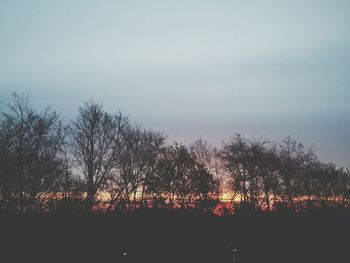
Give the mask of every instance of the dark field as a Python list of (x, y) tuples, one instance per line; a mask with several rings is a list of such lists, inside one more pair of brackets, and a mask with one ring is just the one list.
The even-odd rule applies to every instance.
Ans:
[(133, 213), (118, 215), (48, 215), (1, 216), (1, 250), (2, 258), (9, 256), (12, 262), (37, 262), (41, 261), (50, 262), (56, 261), (65, 262), (349, 262), (350, 213), (318, 212), (302, 214), (280, 214), (276, 213), (219, 217), (192, 211), (177, 211), (141, 210)]

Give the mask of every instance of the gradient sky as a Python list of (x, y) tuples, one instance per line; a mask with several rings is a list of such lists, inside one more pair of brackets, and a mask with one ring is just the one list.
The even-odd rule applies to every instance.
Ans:
[(221, 146), (223, 140), (227, 141), (235, 132), (250, 137), (271, 139), (277, 141), (288, 135), (308, 145), (313, 144), (321, 159), (346, 166), (350, 164), (350, 1), (333, 0), (323, 1), (228, 1), (179, 1), (96, 1), (32, 1), (0, 0), (0, 100), (6, 101), (12, 91), (24, 92), (29, 91), (32, 102), (38, 109), (51, 104), (67, 122), (76, 116), (78, 106), (90, 98), (102, 103), (106, 110), (113, 112), (120, 110), (145, 127), (157, 129), (169, 135), (168, 141), (178, 140), (187, 144), (201, 136), (217, 146)]

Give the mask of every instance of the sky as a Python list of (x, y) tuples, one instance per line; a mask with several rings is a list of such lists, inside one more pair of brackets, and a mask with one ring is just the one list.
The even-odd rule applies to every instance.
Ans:
[(5, 102), (13, 91), (29, 93), (32, 104), (38, 109), (51, 105), (67, 123), (77, 115), (77, 107), (85, 101), (92, 99), (104, 105), (105, 111), (114, 112), (120, 110), (145, 128), (152, 128), (168, 135), (168, 142), (177, 141), (189, 144), (200, 137), (219, 147), (235, 133), (239, 133), (248, 138), (263, 138), (278, 142), (288, 135), (308, 146), (313, 145), (321, 160), (334, 162), (343, 166), (350, 166), (350, 1), (343, 0), (293, 1), (237, 1), (231, 0), (199, 1), (183, 0), (169, 1), (163, 0), (131, 1), (91, 1), (87, 0), (37, 1), (0, 0), (0, 100)]

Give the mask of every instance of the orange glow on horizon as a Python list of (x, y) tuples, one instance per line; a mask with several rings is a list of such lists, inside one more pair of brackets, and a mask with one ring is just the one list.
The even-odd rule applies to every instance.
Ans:
[(237, 202), (241, 201), (241, 200), (240, 196), (236, 195), (235, 195), (231, 192), (224, 192), (220, 197), (220, 201), (223, 202)]

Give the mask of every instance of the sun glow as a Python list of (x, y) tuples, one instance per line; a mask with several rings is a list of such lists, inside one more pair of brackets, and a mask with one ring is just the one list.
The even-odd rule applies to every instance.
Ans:
[(220, 197), (220, 201), (223, 202), (237, 202), (241, 201), (241, 199), (238, 195), (234, 195), (234, 193), (230, 192), (224, 192)]

